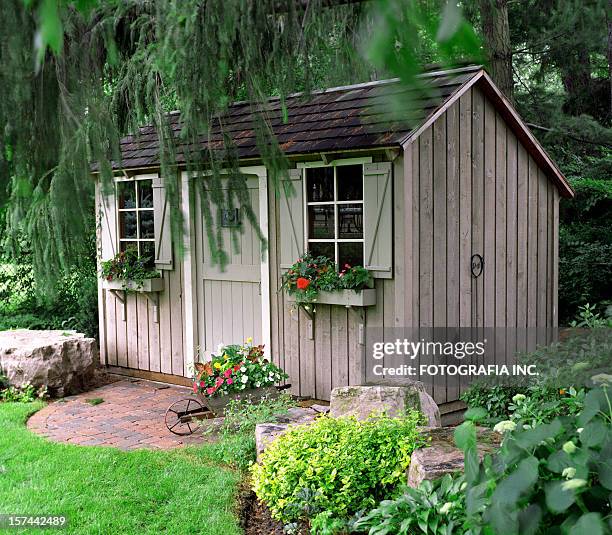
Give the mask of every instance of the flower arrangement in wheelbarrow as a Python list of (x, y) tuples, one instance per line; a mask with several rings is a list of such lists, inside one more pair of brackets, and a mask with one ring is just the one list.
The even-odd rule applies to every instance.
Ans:
[(209, 362), (203, 363), (195, 363), (195, 375), (193, 379), (193, 392), (207, 397), (220, 396), (252, 389), (273, 386), (289, 377), (281, 368), (264, 358), (263, 345), (254, 346), (252, 338), (248, 338), (244, 345), (228, 345), (220, 344)]

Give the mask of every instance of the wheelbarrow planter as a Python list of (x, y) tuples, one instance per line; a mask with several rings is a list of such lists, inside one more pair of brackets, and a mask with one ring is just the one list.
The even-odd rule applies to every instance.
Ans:
[(223, 416), (226, 406), (233, 401), (240, 400), (256, 403), (265, 398), (274, 399), (278, 397), (280, 392), (291, 387), (291, 385), (282, 385), (249, 389), (220, 396), (209, 397), (200, 393), (196, 395), (178, 400), (168, 407), (165, 416), (165, 424), (168, 430), (174, 434), (183, 436), (190, 435), (201, 427), (201, 420), (210, 419)]

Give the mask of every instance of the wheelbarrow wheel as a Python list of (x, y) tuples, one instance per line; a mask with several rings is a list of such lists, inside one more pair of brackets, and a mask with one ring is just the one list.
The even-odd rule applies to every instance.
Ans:
[(208, 410), (198, 399), (193, 397), (181, 399), (171, 404), (166, 411), (165, 416), (165, 424), (168, 430), (174, 434), (182, 436), (191, 435), (201, 427), (201, 422), (198, 416), (202, 417)]

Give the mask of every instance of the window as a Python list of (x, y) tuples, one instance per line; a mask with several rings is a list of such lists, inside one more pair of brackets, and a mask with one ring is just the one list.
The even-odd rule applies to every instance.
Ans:
[(154, 266), (155, 254), (153, 188), (151, 179), (118, 180), (117, 185), (118, 213), (120, 250), (123, 251), (131, 247), (136, 249), (139, 255), (147, 258), (149, 267)]
[(339, 166), (307, 168), (305, 184), (307, 249), (315, 256), (323, 255), (332, 259), (342, 268), (345, 264), (354, 265), (364, 265), (364, 242), (363, 223), (364, 203), (363, 164)]

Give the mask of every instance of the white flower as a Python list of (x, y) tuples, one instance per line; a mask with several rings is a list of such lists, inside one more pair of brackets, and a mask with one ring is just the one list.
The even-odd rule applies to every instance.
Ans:
[(582, 487), (586, 485), (587, 481), (583, 479), (571, 479), (567, 481), (562, 483), (561, 488), (566, 491), (570, 490), (574, 490)]
[(514, 431), (516, 428), (516, 423), (512, 421), (508, 420), (504, 420), (506, 421), (501, 421), (497, 423), (494, 427), (494, 431), (500, 434), (504, 434), (505, 432)]
[(606, 386), (612, 384), (612, 375), (601, 373), (591, 377), (592, 382), (596, 384), (601, 384), (602, 386)]
[(567, 441), (562, 447), (563, 451), (570, 455), (574, 453), (577, 449), (576, 445), (571, 441)]
[(440, 509), (440, 513), (443, 514), (447, 514), (452, 507), (454, 505), (450, 502), (446, 502)]
[(255, 385), (256, 388), (260, 387), (260, 382), (256, 382)]
[(244, 375), (243, 375), (241, 379), (241, 381), (244, 385), (245, 384), (247, 383), (249, 379), (248, 376)]
[(512, 401), (517, 404), (525, 400), (526, 398), (527, 397), (523, 394), (519, 394), (521, 393), (517, 394), (512, 398)]
[(247, 371), (246, 367), (244, 366), (243, 365), (240, 369), (241, 372), (243, 373)]
[(582, 428), (578, 428), (577, 431), (578, 434), (582, 433), (582, 432), (584, 428), (580, 427)]
[(562, 475), (562, 477), (564, 477), (567, 479), (573, 479), (576, 473), (576, 469), (573, 467), (567, 467), (563, 470)]
[(218, 344), (216, 352), (217, 355), (221, 355), (222, 354), (225, 347), (225, 344), (222, 342)]

